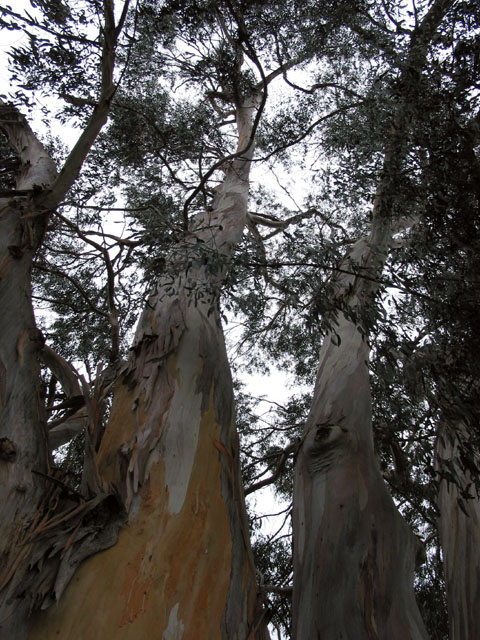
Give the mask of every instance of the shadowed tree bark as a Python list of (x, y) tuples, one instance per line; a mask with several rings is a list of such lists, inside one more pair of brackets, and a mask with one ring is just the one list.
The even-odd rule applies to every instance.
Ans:
[[(62, 551), (72, 532), (59, 531), (57, 536), (50, 534), (53, 523), (63, 522), (69, 510), (59, 515), (58, 510), (60, 485), (51, 474), (45, 410), (41, 394), (39, 369), (44, 339), (36, 327), (31, 302), (31, 278), (32, 260), (42, 241), (51, 212), (58, 206), (76, 179), (87, 154), (106, 120), (110, 103), (114, 93), (113, 76), (116, 43), (128, 8), (128, 1), (119, 22), (115, 24), (113, 1), (104, 0), (103, 44), (101, 50), (101, 78), (99, 98), (82, 134), (59, 172), (50, 156), (16, 108), (0, 101), (0, 126), (18, 160), (15, 188), (0, 199), (0, 389), (0, 496), (2, 507), (0, 518), (0, 627), (3, 636), (13, 640), (25, 638), (28, 631), (28, 616), (30, 611), (44, 602), (65, 564)], [(66, 517), (71, 525), (79, 511), (88, 514), (102, 502), (103, 496), (83, 504)], [(112, 543), (115, 536), (102, 535), (86, 554)]]
[[(459, 437), (466, 441), (468, 437), (466, 426), (459, 422), (454, 431), (445, 424), (440, 429), (437, 441), (437, 469), (444, 470), (445, 461), (450, 462), (448, 466), (451, 474), (454, 470), (456, 482), (441, 479), (438, 500), (439, 516), (438, 527), (442, 549), (447, 597), (450, 640), (472, 640), (480, 635), (480, 623), (478, 613), (478, 603), (480, 596), (480, 565), (478, 555), (480, 547), (480, 504), (470, 472), (460, 463), (459, 452)], [(461, 500), (462, 507), (458, 506)]]
[(413, 589), (413, 575), (419, 543), (398, 512), (384, 483), (374, 451), (368, 364), (370, 350), (366, 336), (374, 307), (374, 298), (399, 216), (395, 204), (395, 192), (405, 158), (407, 138), (430, 41), (452, 3), (441, 0), (433, 3), (422, 21), (412, 33), (408, 56), (400, 79), (401, 93), (393, 120), (391, 137), (386, 146), (382, 177), (375, 200), (370, 236), (358, 241), (346, 257), (334, 282), (335, 297), (343, 309), (337, 316), (321, 350), (313, 401), (296, 461), (295, 474), (293, 523), (294, 547), (293, 634), (297, 640), (323, 639), (426, 638), (427, 634), (415, 601)]

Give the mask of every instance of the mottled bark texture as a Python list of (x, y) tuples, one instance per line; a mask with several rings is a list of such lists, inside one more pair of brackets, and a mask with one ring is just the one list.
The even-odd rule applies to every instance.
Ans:
[(440, 428), (437, 443), (436, 457), (437, 469), (442, 472), (448, 471), (451, 481), (447, 480), (444, 473), (440, 485), (438, 503), (440, 513), (438, 528), (443, 555), (444, 571), (447, 595), (450, 640), (474, 640), (480, 637), (480, 618), (478, 608), (480, 600), (480, 502), (468, 468), (461, 462), (462, 458), (459, 454), (459, 444), (461, 440), (468, 446), (468, 433), (464, 423), (458, 422), (455, 426), (446, 424)]
[(412, 35), (409, 51), (399, 83), (400, 93), (393, 118), (391, 136), (387, 142), (381, 181), (377, 191), (369, 237), (358, 241), (345, 258), (334, 281), (336, 299), (340, 309), (321, 350), (312, 406), (305, 428), (295, 467), (293, 525), (294, 548), (293, 633), (296, 640), (383, 640), (389, 638), (422, 639), (428, 637), (413, 594), (413, 575), (418, 541), (399, 514), (385, 485), (374, 453), (368, 364), (369, 350), (367, 335), (374, 308), (378, 282), (393, 239), (394, 229), (410, 223), (400, 220), (406, 214), (397, 210), (395, 195), (398, 181), (404, 169), (406, 141), (414, 114), (429, 43), (451, 4), (445, 0), (436, 0)]
[[(416, 556), (420, 543), (400, 516), (384, 483), (374, 452), (368, 363), (369, 345), (360, 327), (349, 314), (362, 311), (361, 300), (366, 300), (373, 295), (372, 280), (345, 274), (337, 278), (336, 287), (338, 295), (349, 293), (350, 312), (339, 313), (335, 333), (327, 335), (321, 351), (313, 402), (296, 462), (294, 493), (293, 529), (294, 537), (294, 586), (293, 593), (294, 637), (299, 640), (321, 639), (368, 640), (390, 638), (427, 638), (413, 592), (413, 577)], [(348, 272), (369, 262), (378, 268), (381, 254), (373, 255), (370, 241), (359, 240), (341, 267)]]
[[(29, 614), (33, 609), (47, 606), (58, 598), (77, 566), (85, 557), (114, 543), (117, 531), (124, 518), (121, 506), (116, 499), (96, 484), (94, 492), (77, 495), (69, 491), (50, 464), (48, 426), (40, 385), (40, 362), (44, 361), (63, 379), (59, 369), (60, 359), (51, 355), (36, 327), (31, 302), (31, 271), (33, 258), (42, 240), (53, 202), (52, 192), (61, 193), (56, 186), (59, 177), (53, 162), (24, 119), (14, 108), (2, 104), (1, 114), (8, 124), (0, 123), (20, 161), (20, 171), (16, 181), (16, 190), (23, 195), (1, 200), (0, 216), (0, 430), (0, 629), (2, 636), (14, 640), (22, 640), (28, 634)], [(68, 393), (80, 393), (80, 388), (75, 389), (65, 378), (63, 383)]]
[(231, 254), (243, 233), (247, 215), (248, 179), (253, 148), (252, 123), (257, 101), (252, 98), (238, 109), (239, 154), (228, 168), (224, 182), (218, 190), (212, 209), (193, 217), (187, 237), (172, 253), (168, 273), (159, 279), (140, 318), (129, 361), (117, 383), (111, 414), (98, 456), (99, 474), (118, 492), (129, 513), (127, 526), (121, 531), (116, 547), (87, 561), (73, 579), (58, 607), (38, 616), (29, 640), (64, 637), (91, 638), (92, 627), (101, 638), (192, 638), (222, 638), (230, 640), (265, 637), (263, 612), (258, 598), (240, 475), (238, 442), (234, 424), (232, 384), (218, 310), (219, 285), (223, 281)]
[(314, 399), (296, 465), (294, 501), (294, 589), (293, 593), (294, 637), (299, 640), (322, 639), (368, 640), (390, 638), (427, 638), (415, 600), (413, 590), (413, 576), (416, 554), (419, 543), (399, 514), (381, 476), (373, 447), (371, 419), (371, 403), (367, 364), (369, 353), (368, 345), (353, 322), (341, 317), (335, 339), (328, 336), (322, 349)]

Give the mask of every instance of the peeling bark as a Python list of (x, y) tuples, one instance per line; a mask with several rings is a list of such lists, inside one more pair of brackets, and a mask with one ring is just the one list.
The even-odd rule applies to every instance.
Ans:
[[(25, 539), (44, 491), (44, 479), (31, 473), (35, 470), (45, 474), (48, 470), (48, 453), (45, 428), (46, 420), (40, 395), (38, 355), (43, 346), (43, 339), (36, 327), (31, 303), (30, 276), (33, 256), (43, 236), (46, 216), (31, 216), (31, 197), (0, 200), (0, 342), (0, 367), (1, 387), (0, 410), (0, 437), (11, 444), (16, 454), (0, 460), (0, 590), (14, 567), (18, 567), (26, 553)], [(0, 112), (3, 119), (8, 112), (9, 125), (0, 124), (20, 160), (20, 172), (17, 178), (17, 188), (21, 190), (44, 189), (57, 176), (53, 163), (24, 120), (13, 108), (2, 105)], [(18, 611), (27, 611), (31, 603), (10, 602), (4, 597), (0, 603), (0, 628), (5, 637), (20, 638), (26, 617)]]
[(186, 239), (176, 247), (171, 259), (171, 275), (162, 275), (150, 296), (139, 321), (129, 361), (116, 385), (112, 411), (97, 459), (100, 477), (117, 491), (128, 511), (128, 524), (120, 533), (118, 545), (84, 563), (57, 608), (38, 615), (29, 640), (76, 636), (80, 639), (90, 637), (92, 626), (102, 638), (222, 638), (230, 640), (267, 637), (261, 604), (258, 597), (240, 474), (238, 441), (234, 425), (232, 384), (218, 310), (219, 287), (225, 276), (228, 262), (246, 224), (249, 170), (253, 149), (251, 134), (257, 100), (253, 98), (237, 110), (240, 155), (233, 161), (218, 192), (212, 210), (194, 216)]
[[(98, 485), (95, 495), (81, 495), (71, 491), (51, 467), (45, 409), (40, 387), (39, 362), (49, 356), (41, 334), (36, 328), (31, 301), (30, 281), (33, 258), (43, 238), (49, 213), (42, 203), (45, 195), (57, 178), (55, 165), (24, 119), (15, 109), (8, 107), (11, 112), (8, 125), (1, 125), (22, 164), (16, 185), (30, 195), (0, 202), (0, 307), (0, 372), (1, 378), (0, 439), (9, 450), (9, 455), (0, 457), (0, 498), (2, 506), (0, 515), (0, 628), (2, 635), (10, 640), (23, 640), (28, 634), (30, 612), (35, 608), (47, 606), (59, 597), (78, 565), (88, 556), (113, 544), (124, 517), (122, 506), (113, 495)], [(59, 374), (67, 390), (77, 392), (73, 380)]]
[[(461, 466), (458, 455), (459, 438), (467, 439), (466, 426), (460, 422), (455, 430), (449, 429), (445, 424), (441, 427), (437, 441), (436, 457), (437, 469), (443, 471), (444, 461), (451, 461), (457, 479), (458, 485), (445, 479), (441, 479), (438, 501), (440, 516), (438, 522), (438, 528), (442, 548), (447, 597), (450, 640), (473, 640), (480, 637), (480, 619), (478, 613), (478, 603), (480, 599), (480, 502), (469, 471)], [(462, 497), (462, 491), (468, 494), (469, 498)], [(463, 508), (458, 505), (461, 499)]]

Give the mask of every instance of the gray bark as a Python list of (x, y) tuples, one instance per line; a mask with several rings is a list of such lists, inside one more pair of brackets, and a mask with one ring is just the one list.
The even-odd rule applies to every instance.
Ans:
[(436, 0), (412, 35), (408, 55), (400, 81), (402, 92), (393, 119), (391, 136), (386, 145), (382, 178), (377, 191), (369, 237), (358, 241), (346, 257), (335, 280), (335, 297), (345, 311), (338, 313), (336, 329), (326, 336), (320, 355), (313, 400), (295, 466), (293, 525), (294, 547), (293, 632), (295, 640), (365, 640), (393, 638), (426, 639), (427, 635), (413, 594), (413, 572), (419, 543), (399, 514), (381, 476), (374, 452), (369, 379), (368, 312), (374, 308), (378, 284), (393, 238), (394, 228), (402, 223), (397, 218), (395, 202), (396, 182), (401, 175), (407, 147), (407, 138), (430, 40), (452, 3), (445, 0)]
[[(36, 327), (31, 302), (30, 280), (33, 255), (42, 239), (46, 222), (46, 215), (35, 215), (36, 211), (32, 211), (30, 197), (0, 200), (0, 351), (0, 445), (3, 452), (0, 459), (0, 590), (8, 584), (9, 588), (0, 605), (0, 629), (12, 638), (20, 637), (26, 616), (22, 615), (31, 605), (26, 597), (24, 602), (9, 599), (16, 585), (13, 573), (22, 574), (21, 568), (29, 551), (25, 539), (36, 515), (45, 489), (44, 479), (32, 472), (37, 471), (46, 474), (48, 470), (48, 453), (45, 428), (46, 422), (43, 404), (40, 396), (39, 353), (43, 346), (42, 336)], [(1, 125), (22, 164), (16, 186), (18, 190), (45, 189), (56, 177), (55, 166), (24, 120), (14, 109), (2, 104), (1, 115), (10, 121), (8, 125)]]
[[(478, 613), (478, 605), (480, 601), (480, 502), (469, 471), (461, 465), (458, 454), (460, 438), (468, 443), (466, 424), (459, 422), (454, 429), (445, 424), (440, 428), (436, 453), (437, 469), (443, 470), (445, 460), (452, 463), (457, 483), (441, 479), (438, 501), (439, 514), (438, 527), (442, 549), (447, 598), (450, 640), (473, 640), (480, 637), (480, 617)], [(470, 498), (462, 497), (462, 492), (466, 492)], [(463, 508), (458, 505), (461, 499)]]
[[(341, 317), (336, 338), (327, 337), (322, 349), (313, 403), (305, 429), (305, 435), (296, 461), (293, 522), (294, 540), (294, 588), (293, 593), (294, 637), (299, 640), (318, 638), (354, 640), (393, 638), (423, 639), (427, 637), (413, 594), (413, 576), (416, 554), (421, 546), (397, 511), (380, 473), (373, 447), (368, 366), (369, 347), (354, 324)], [(335, 345), (339, 336), (341, 345)]]
[[(114, 88), (112, 81), (116, 43), (122, 24), (115, 26), (113, 0), (104, 0), (103, 45), (101, 63), (101, 87), (98, 101), (84, 130), (60, 172), (21, 114), (13, 107), (0, 100), (0, 127), (20, 163), (15, 188), (9, 197), (0, 199), (0, 376), (0, 565), (0, 632), (11, 640), (24, 640), (28, 632), (30, 610), (52, 601), (52, 594), (59, 594), (77, 565), (89, 554), (112, 544), (122, 516), (117, 505), (113, 506), (109, 495), (100, 493), (78, 505), (78, 496), (72, 496), (50, 468), (44, 401), (41, 396), (39, 369), (44, 339), (36, 328), (31, 299), (31, 273), (33, 258), (43, 239), (49, 216), (61, 202), (74, 182), (91, 147), (106, 120)], [(105, 526), (103, 519), (109, 512), (113, 525)], [(89, 523), (82, 528), (85, 516)]]

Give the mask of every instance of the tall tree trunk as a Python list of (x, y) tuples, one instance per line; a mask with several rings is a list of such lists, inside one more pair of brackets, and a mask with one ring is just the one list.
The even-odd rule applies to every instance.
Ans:
[(368, 640), (392, 638), (419, 639), (428, 637), (413, 593), (413, 572), (419, 543), (398, 512), (381, 476), (373, 446), (372, 414), (368, 367), (369, 349), (366, 335), (375, 304), (374, 298), (392, 239), (395, 224), (409, 224), (399, 220), (395, 198), (407, 148), (406, 142), (419, 91), (429, 43), (451, 4), (448, 0), (435, 0), (412, 35), (408, 54), (399, 83), (401, 93), (393, 119), (391, 136), (386, 146), (382, 177), (377, 191), (369, 237), (358, 241), (347, 255), (335, 280), (335, 295), (341, 309), (335, 321), (335, 330), (327, 334), (321, 350), (312, 406), (306, 424), (295, 467), (293, 525), (294, 549), (293, 632), (295, 640)]
[(31, 605), (27, 598), (22, 601), (9, 599), (17, 584), (12, 576), (28, 555), (30, 547), (25, 540), (36, 514), (44, 491), (44, 480), (33, 472), (47, 473), (48, 461), (43, 403), (41, 397), (38, 354), (43, 346), (42, 336), (36, 327), (32, 309), (30, 282), (33, 256), (43, 237), (47, 215), (35, 215), (34, 189), (40, 191), (52, 182), (56, 175), (54, 164), (23, 119), (14, 108), (1, 104), (0, 115), (4, 124), (0, 123), (20, 161), (20, 168), (15, 191), (26, 194), (20, 197), (8, 197), (0, 199), (0, 478), (0, 590), (9, 582), (9, 589), (0, 601), (0, 630), (3, 637), (14, 638), (24, 630), (25, 613)]
[[(55, 163), (16, 108), (0, 100), (0, 128), (17, 158), (19, 167), (15, 187), (0, 198), (0, 518), (0, 635), (11, 640), (24, 640), (28, 634), (30, 610), (51, 601), (51, 594), (73, 574), (73, 566), (86, 556), (113, 543), (116, 533), (104, 524), (93, 527), (92, 522), (105, 514), (102, 504), (109, 496), (96, 495), (91, 501), (73, 502), (50, 467), (44, 402), (41, 396), (40, 366), (43, 337), (36, 327), (31, 300), (31, 273), (33, 258), (43, 239), (50, 213), (59, 205), (74, 182), (93, 143), (106, 121), (114, 87), (112, 82), (116, 43), (129, 7), (126, 0), (119, 24), (115, 24), (113, 0), (103, 0), (104, 15), (100, 94), (96, 105), (77, 143), (69, 154), (61, 171), (57, 172)], [(87, 534), (89, 539), (73, 564), (69, 561), (75, 546), (72, 530), (84, 541)], [(82, 529), (84, 515), (91, 519)]]
[(171, 260), (176, 274), (162, 276), (149, 298), (139, 323), (129, 362), (116, 386), (111, 414), (98, 457), (98, 475), (118, 490), (128, 511), (128, 524), (120, 533), (118, 544), (106, 552), (90, 559), (80, 569), (58, 606), (39, 616), (29, 638), (47, 640), (60, 637), (90, 638), (93, 630), (101, 638), (222, 638), (230, 640), (265, 637), (261, 606), (258, 598), (240, 474), (238, 441), (234, 425), (232, 384), (218, 310), (219, 288), (233, 250), (241, 238), (247, 217), (248, 179), (253, 148), (252, 127), (255, 99), (237, 109), (239, 155), (229, 168), (211, 210), (195, 217), (186, 240), (177, 246)]
[[(464, 423), (459, 422), (456, 429), (452, 429), (445, 425), (441, 427), (437, 441), (436, 460), (438, 470), (447, 469), (456, 476), (457, 483), (441, 479), (438, 501), (439, 513), (438, 528), (442, 548), (447, 597), (450, 640), (473, 640), (480, 637), (480, 618), (478, 610), (480, 599), (480, 502), (469, 471), (460, 464), (459, 443), (460, 438), (468, 442), (467, 431)], [(469, 497), (462, 497), (462, 493), (466, 493)], [(458, 505), (461, 500), (463, 509)]]
[(413, 592), (413, 577), (416, 553), (421, 545), (399, 514), (383, 481), (374, 452), (368, 365), (369, 347), (355, 323), (340, 313), (335, 335), (327, 336), (322, 348), (312, 407), (306, 424), (304, 437), (296, 460), (293, 522), (294, 544), (293, 636), (298, 640), (323, 639), (367, 640), (393, 638), (427, 638)]

